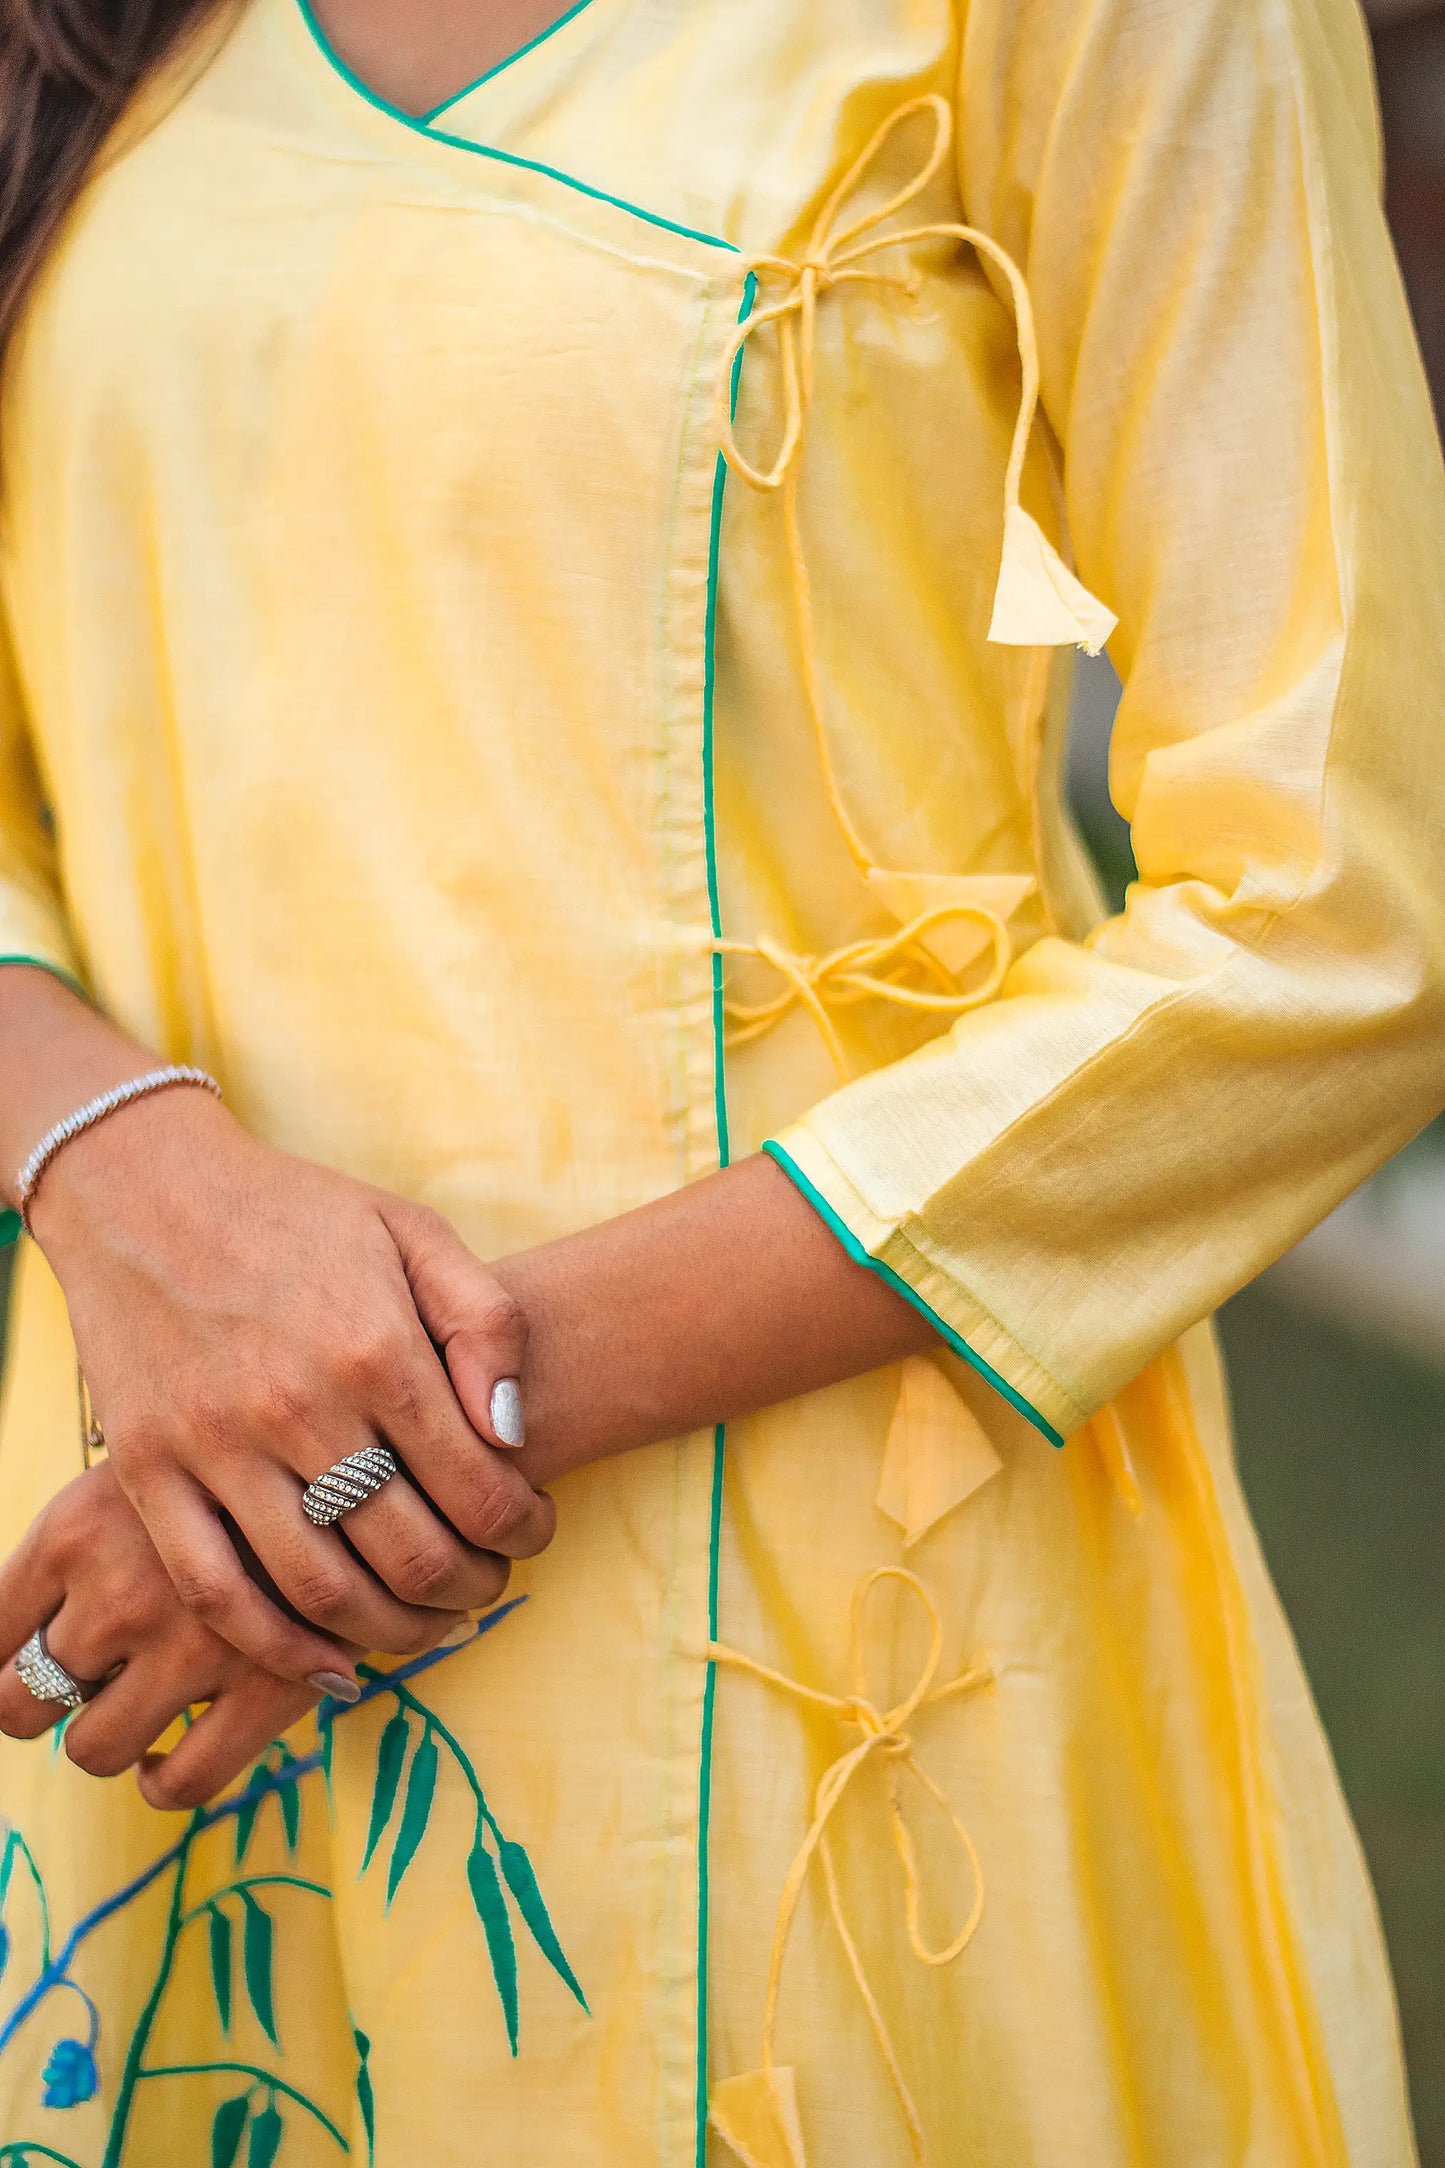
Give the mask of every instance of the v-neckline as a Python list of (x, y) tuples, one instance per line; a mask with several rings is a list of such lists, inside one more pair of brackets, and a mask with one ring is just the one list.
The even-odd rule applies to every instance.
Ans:
[(533, 36), (432, 107), (421, 113), (412, 112), (376, 91), (340, 54), (318, 17), (313, 0), (293, 0), (315, 46), (332, 71), (367, 104), (415, 130), (428, 133), (437, 122), (484, 85), (509, 70), (555, 36), (591, 6), (596, 0), (576, 0)]

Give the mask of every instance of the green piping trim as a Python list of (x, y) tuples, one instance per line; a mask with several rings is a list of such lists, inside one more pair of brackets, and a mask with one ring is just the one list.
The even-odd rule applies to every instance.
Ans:
[(1064, 1446), (1064, 1438), (1029, 1401), (967, 1343), (898, 1273), (869, 1252), (780, 1145), (768, 1139), (761, 1148), (783, 1171), (824, 1220), (852, 1259), (881, 1278), (932, 1324), (949, 1347), (979, 1374), (1056, 1448)]
[[(705, 2168), (708, 2124), (708, 1995), (710, 1900), (709, 1855), (712, 1762), (716, 1693), (716, 1663), (709, 1661), (705, 1677), (700, 1743), (698, 1832), (697, 2039), (695, 2168)], [(710, 525), (705, 630), (702, 749), (705, 859), (710, 921), (714, 942), (721, 936), (714, 787), (714, 726), (716, 679), (716, 634), (723, 505), (728, 469), (720, 452), (715, 467)], [(719, 1167), (730, 1164), (730, 1148), (725, 1072), (723, 959), (715, 947), (712, 958), (712, 1014), (714, 1049), (714, 1104)], [(726, 1438), (726, 1425), (714, 1429), (709, 1531), (708, 1640), (716, 1641), (719, 1630), (720, 1551)], [(758, 280), (750, 272), (743, 283), (738, 321), (745, 321), (754, 307)], [(730, 387), (730, 409), (736, 412), (742, 365), (742, 349), (735, 358)]]
[(374, 109), (427, 141), (444, 144), (472, 155), (540, 175), (593, 200), (606, 203), (647, 224), (734, 255), (740, 252), (734, 243), (652, 212), (550, 165), (435, 128), (425, 119), (411, 114), (378, 94), (346, 63), (331, 44), (317, 18), (311, 0), (296, 0), (297, 8), (319, 53), (333, 72)]
[[(705, 2168), (708, 2125), (708, 2001), (710, 1917), (710, 1827), (712, 1763), (716, 1694), (716, 1663), (709, 1660), (705, 1682), (700, 1747), (700, 1773), (698, 1837), (697, 2036), (695, 2168)], [(725, 1458), (726, 1426), (719, 1423), (714, 1432), (709, 1541), (708, 1630), (710, 1643), (716, 1641), (719, 1629), (720, 1546)]]
[(449, 110), (494, 78), (510, 69), (560, 31), (591, 4), (591, 0), (574, 0), (574, 4), (569, 7), (555, 20), (519, 47), (426, 113), (417, 117), (429, 128), (441, 114)]
[(25, 965), (45, 971), (65, 985), (90, 1007), (94, 1006), (90, 996), (78, 980), (61, 966), (38, 956), (19, 952), (0, 955), (0, 968), (9, 965)]

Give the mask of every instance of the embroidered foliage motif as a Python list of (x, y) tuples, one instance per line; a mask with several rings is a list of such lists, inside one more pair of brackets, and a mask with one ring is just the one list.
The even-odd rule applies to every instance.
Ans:
[[(559, 1941), (526, 1849), (503, 1832), (462, 1744), (408, 1682), (460, 1652), (515, 1609), (520, 1598), (484, 1616), (470, 1640), (385, 1671), (362, 1665), (363, 1693), (354, 1705), (325, 1700), (317, 1710), (318, 1747), (300, 1756), (285, 1739), (274, 1740), (237, 1794), (192, 1814), (180, 1839), (56, 1940), (43, 1873), (22, 1831), (11, 1826), (0, 1844), (0, 1980), (8, 1969), (12, 1944), (4, 1916), (18, 1872), (30, 1888), (38, 1921), (40, 1968), (0, 2022), (0, 2058), (35, 2012), (54, 1995), (75, 1996), (85, 2014), (85, 2036), (57, 2038), (43, 2069), (41, 2105), (70, 2110), (101, 2094), (101, 2012), (75, 1975), (76, 1961), (92, 1936), (158, 1882), (169, 1887), (167, 1919), (154, 1978), (122, 2063), (103, 2150), (96, 2163), (84, 2163), (38, 2138), (0, 2141), (0, 2167), (122, 2168), (137, 2093), (144, 2084), (227, 2072), (239, 2084), (215, 2109), (210, 2128), (209, 2168), (235, 2168), (245, 2147), (245, 2168), (271, 2168), (281, 2153), (289, 2120), (306, 2119), (323, 2129), (343, 2156), (356, 2151), (352, 2140), (315, 2098), (281, 2071), (227, 2052), (240, 1999), (284, 2062), (274, 1989), (279, 1906), (296, 1901), (331, 1901), (330, 1887), (294, 1871), (246, 1871), (260, 1816), (275, 1799), (288, 1857), (300, 1847), (306, 1779), (320, 1773), (329, 1795), (335, 1725), (383, 1697), (395, 1705), (380, 1733), (362, 1870), (365, 1874), (389, 1835), (385, 1885), (388, 1910), (424, 1841), (441, 1782), (458, 1778), (472, 1797), (476, 1822), (465, 1869), (513, 2056), (518, 2050), (519, 2007), (514, 1916), (584, 2011), (587, 1999)], [(220, 2050), (214, 2059), (165, 2065), (148, 2059), (152, 2037), (186, 1935), (205, 1935)], [(234, 1874), (221, 1886), (199, 1895), (189, 1886), (197, 1838), (228, 1820), (234, 1825)], [(353, 2021), (354, 2095), (369, 2168), (374, 2156), (376, 2118), (369, 2037)]]

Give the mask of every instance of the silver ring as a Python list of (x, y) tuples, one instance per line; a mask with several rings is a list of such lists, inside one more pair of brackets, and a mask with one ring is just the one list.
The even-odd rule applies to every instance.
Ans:
[(311, 1521), (320, 1527), (330, 1526), (381, 1490), (398, 1472), (397, 1462), (389, 1449), (379, 1445), (370, 1445), (347, 1456), (326, 1470), (308, 1485), (301, 1498), (302, 1509)]
[(70, 1712), (80, 1708), (95, 1689), (76, 1679), (50, 1654), (42, 1627), (29, 1638), (14, 1658), (14, 1668), (23, 1685), (39, 1702), (59, 1704)]

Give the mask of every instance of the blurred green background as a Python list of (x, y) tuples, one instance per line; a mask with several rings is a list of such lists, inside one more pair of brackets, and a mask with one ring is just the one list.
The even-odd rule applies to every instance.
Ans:
[(1445, 1378), (1440, 1369), (1392, 1351), (1272, 1295), (1266, 1282), (1234, 1299), (1221, 1319), (1236, 1415), (1241, 1472), (1269, 1561), (1301, 1649), (1373, 1874), (1394, 1966), (1424, 2168), (1445, 2165), (1445, 1572), (1445, 1518), (1440, 1513), (1439, 1476), (1445, 1457)]

